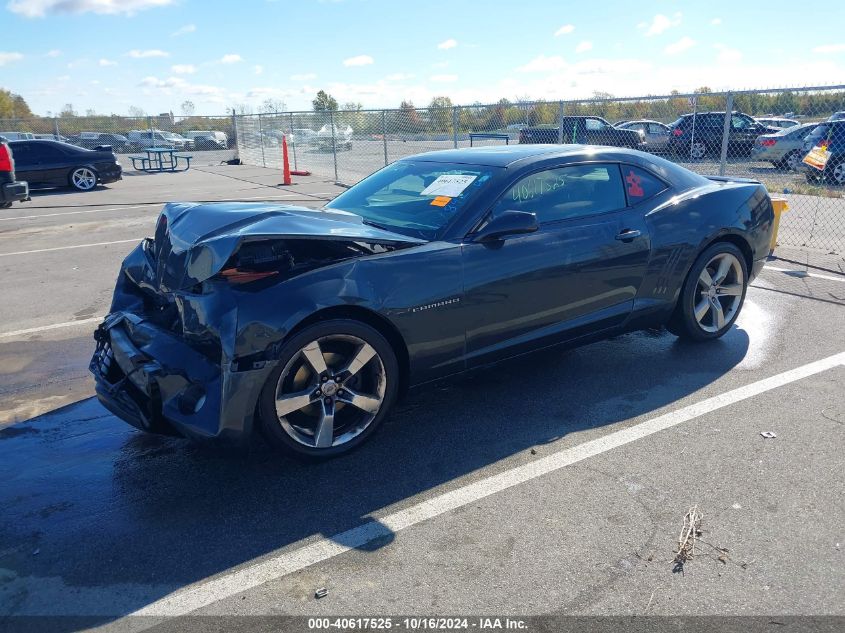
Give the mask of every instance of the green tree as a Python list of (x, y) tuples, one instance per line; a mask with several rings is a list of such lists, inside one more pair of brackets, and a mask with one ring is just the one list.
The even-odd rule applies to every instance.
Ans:
[(19, 95), (0, 88), (0, 118), (32, 118), (34, 115), (25, 100)]
[(317, 94), (315, 99), (312, 102), (314, 112), (319, 112), (338, 111), (338, 103), (336, 99), (321, 89)]
[(432, 130), (441, 132), (450, 131), (452, 127), (452, 111), (453, 105), (451, 99), (447, 96), (437, 96), (432, 99), (429, 105), (429, 119)]
[(78, 114), (74, 107), (72, 103), (66, 103), (62, 108), (59, 114), (59, 118), (70, 118), (77, 117)]

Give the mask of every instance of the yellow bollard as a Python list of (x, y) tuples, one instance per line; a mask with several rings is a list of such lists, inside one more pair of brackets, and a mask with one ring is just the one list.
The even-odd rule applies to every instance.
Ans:
[(772, 197), (771, 199), (774, 212), (774, 216), (773, 231), (770, 246), (770, 255), (773, 253), (777, 244), (777, 238), (780, 220), (782, 213), (785, 213), (789, 208), (788, 201), (782, 198)]

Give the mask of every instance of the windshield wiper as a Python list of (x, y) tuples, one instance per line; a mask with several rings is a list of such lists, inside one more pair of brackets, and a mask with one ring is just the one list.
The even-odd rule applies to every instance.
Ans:
[(395, 232), (394, 229), (385, 225), (374, 222), (368, 219), (363, 219), (362, 222), (363, 224), (386, 231)]

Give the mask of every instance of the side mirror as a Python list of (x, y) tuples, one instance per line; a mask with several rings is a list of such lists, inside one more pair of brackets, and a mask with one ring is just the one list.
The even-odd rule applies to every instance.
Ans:
[(490, 220), (475, 236), (473, 241), (478, 242), (487, 242), (499, 240), (506, 236), (520, 234), (525, 234), (537, 231), (539, 229), (535, 213), (513, 210), (507, 210)]

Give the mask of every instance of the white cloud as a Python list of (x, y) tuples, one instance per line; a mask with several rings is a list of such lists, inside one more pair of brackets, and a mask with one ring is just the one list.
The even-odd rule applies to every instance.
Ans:
[(566, 63), (562, 57), (558, 56), (546, 56), (541, 54), (529, 62), (525, 65), (518, 68), (520, 72), (528, 73), (551, 72), (560, 70), (566, 66)]
[(172, 37), (176, 37), (192, 33), (196, 31), (197, 27), (193, 24), (188, 24), (181, 27), (175, 31), (171, 35)]
[(581, 41), (577, 46), (575, 50), (576, 53), (581, 53), (586, 52), (592, 50), (593, 46), (592, 42), (588, 41)]
[(373, 57), (366, 55), (358, 55), (344, 60), (342, 65), (349, 67), (356, 67), (361, 66), (370, 65), (374, 63)]
[(450, 63), (450, 62), (446, 61), (442, 61), (442, 62), (433, 63), (430, 67), (437, 69), (441, 69), (449, 67)]
[(570, 24), (567, 24), (560, 27), (554, 34), (555, 38), (563, 35), (571, 34), (575, 29), (574, 25)]
[(100, 67), (118, 66), (118, 62), (105, 58), (101, 58), (98, 63)]
[(696, 41), (688, 36), (685, 36), (680, 39), (665, 47), (664, 52), (668, 55), (676, 55), (684, 52), (696, 45)]
[(4, 52), (0, 51), (0, 67), (10, 63), (18, 61), (24, 58), (24, 55), (18, 52)]
[(670, 18), (660, 13), (654, 16), (650, 24), (642, 23), (638, 25), (642, 28), (647, 28), (645, 35), (650, 36), (657, 35), (662, 33), (670, 28), (676, 27), (680, 25), (682, 16), (680, 12), (676, 12)]
[(457, 40), (450, 38), (438, 44), (437, 48), (442, 50), (446, 50), (454, 48), (458, 46)]
[(178, 74), (194, 74), (197, 70), (196, 66), (189, 64), (179, 64), (171, 66), (171, 72)]
[(128, 52), (127, 55), (132, 58), (138, 59), (145, 58), (151, 58), (168, 57), (169, 53), (158, 49), (154, 49), (142, 50), (135, 49)]
[(146, 9), (171, 5), (175, 0), (10, 0), (6, 6), (11, 12), (31, 18), (57, 14), (80, 14), (90, 12), (100, 14), (115, 15), (119, 14), (130, 15)]
[(715, 44), (714, 48), (718, 50), (717, 60), (721, 63), (727, 64), (740, 62), (743, 56), (741, 51), (729, 47), (723, 44)]
[(845, 52), (845, 44), (830, 44), (826, 45), (822, 45), (815, 47), (812, 49), (814, 53), (826, 54), (830, 54), (839, 53)]
[(711, 25), (716, 26), (721, 25), (722, 21), (722, 19), (717, 17), (718, 18), (713, 18), (710, 22)]
[(52, 58), (56, 58), (62, 55), (62, 51), (57, 49), (55, 49), (48, 51), (45, 55), (45, 57)]
[(253, 71), (255, 75), (259, 75), (263, 74), (265, 68), (261, 65), (256, 65), (253, 67)]
[(295, 81), (307, 81), (312, 80), (317, 78), (317, 75), (314, 73), (304, 73), (300, 74), (295, 74), (290, 76), (290, 80)]
[(404, 73), (396, 73), (389, 75), (385, 78), (388, 81), (406, 81), (412, 79), (416, 75)]
[(165, 79), (160, 79), (153, 76), (147, 76), (138, 84), (142, 87), (160, 90), (166, 94), (172, 94), (175, 92), (180, 94), (195, 95), (215, 95), (224, 92), (221, 88), (214, 86), (196, 84), (192, 84), (180, 77), (171, 76)]
[(440, 74), (438, 75), (434, 75), (430, 77), (430, 81), (440, 83), (452, 83), (458, 81), (458, 76), (454, 74)]
[(219, 61), (220, 63), (225, 64), (231, 64), (238, 63), (244, 61), (242, 57), (238, 54), (225, 54)]

